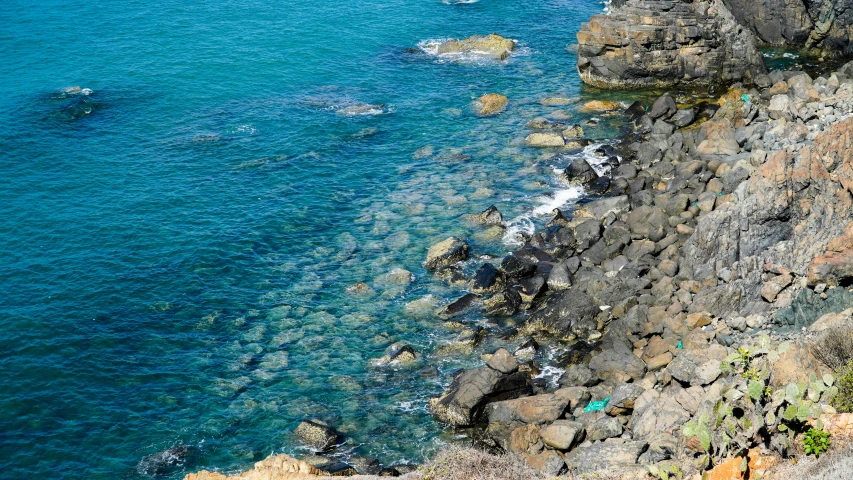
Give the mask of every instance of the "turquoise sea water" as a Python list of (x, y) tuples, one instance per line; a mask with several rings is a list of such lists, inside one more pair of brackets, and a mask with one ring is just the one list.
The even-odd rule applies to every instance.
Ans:
[[(488, 343), (468, 357), (432, 355), (456, 334), (428, 312), (463, 292), (427, 275), (422, 265), (427, 246), (452, 234), (470, 238), (473, 255), (502, 255), (511, 247), (503, 239), (467, 223), (462, 216), (496, 204), (517, 229), (543, 222), (550, 208), (572, 200), (577, 193), (558, 183), (546, 154), (522, 147), (528, 119), (564, 108), (573, 121), (587, 120), (571, 106), (545, 107), (537, 100), (556, 95), (575, 97), (581, 93), (570, 45), (581, 22), (604, 7), (598, 0), (485, 0), (461, 5), (428, 0), (178, 2), (169, 0), (83, 2), (78, 0), (31, 2), (6, 0), (0, 8), (0, 271), (0, 478), (145, 478), (140, 459), (178, 444), (194, 445), (196, 454), (170, 477), (201, 468), (242, 469), (273, 452), (305, 453), (290, 432), (306, 416), (324, 417), (347, 436), (339, 452), (375, 456), (385, 463), (419, 461), (454, 435), (433, 422), (425, 408), (427, 398), (443, 390), (455, 369), (480, 363), (478, 355), (497, 345), (514, 320), (495, 323), (472, 314), (465, 318), (496, 333)], [(432, 40), (495, 32), (519, 41), (519, 53), (505, 62), (435, 58), (418, 48)], [(375, 368), (367, 363), (400, 339), (422, 352), (422, 361), (414, 367)], [(477, 118), (470, 109), (471, 100), (493, 91), (511, 97), (509, 110), (496, 118)], [(397, 284), (382, 276), (399, 267), (414, 273), (411, 284)], [(372, 286), (373, 296), (349, 296), (345, 290), (360, 281)], [(606, 122), (586, 132), (599, 139), (613, 135)], [(378, 105), (369, 115), (349, 115), (360, 102)]]

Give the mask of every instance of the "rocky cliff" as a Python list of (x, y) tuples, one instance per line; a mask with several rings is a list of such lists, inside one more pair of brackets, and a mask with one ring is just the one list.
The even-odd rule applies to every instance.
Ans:
[(850, 30), (853, 26), (853, 3), (849, 0), (728, 0), (732, 12), (739, 23), (749, 28), (762, 43), (793, 48), (804, 48), (831, 55), (850, 55), (853, 51), (850, 40)]
[(652, 87), (669, 87), (677, 85), (706, 86), (752, 78), (765, 71), (762, 56), (756, 47), (754, 35), (738, 23), (724, 2), (717, 0), (689, 3), (676, 0), (629, 0), (608, 14), (594, 16), (578, 31), (578, 72), (585, 83), (602, 88), (626, 89)]
[(621, 89), (676, 86), (706, 86), (753, 80), (764, 68), (763, 59), (756, 46), (767, 45), (804, 50), (822, 57), (847, 56), (853, 54), (850, 33), (853, 28), (853, 0), (713, 0), (692, 2), (681, 0), (628, 0), (613, 4), (610, 15), (594, 15), (578, 32), (578, 72), (585, 83), (602, 88)]

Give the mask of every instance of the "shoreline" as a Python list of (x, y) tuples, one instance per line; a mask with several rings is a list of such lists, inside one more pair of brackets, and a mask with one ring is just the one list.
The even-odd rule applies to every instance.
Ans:
[[(708, 299), (702, 283), (711, 280), (726, 294), (756, 279), (739, 278), (731, 266), (713, 272), (715, 277), (678, 279), (685, 264), (695, 272), (704, 266), (684, 257), (710, 250), (723, 258), (726, 253), (697, 247), (696, 233), (709, 229), (714, 212), (728, 213), (750, 199), (750, 181), (763, 182), (807, 145), (818, 140), (818, 130), (796, 128), (799, 112), (779, 108), (777, 96), (786, 96), (792, 104), (803, 89), (810, 103), (824, 104), (817, 120), (821, 131), (849, 120), (853, 84), (830, 78), (815, 81), (781, 73), (781, 79), (760, 90), (751, 91), (735, 86), (720, 97), (722, 104), (707, 121), (672, 120), (683, 112), (667, 94), (641, 113), (635, 109), (640, 133), (649, 137), (641, 142), (618, 142), (626, 160), (613, 167), (614, 175), (606, 181), (606, 189), (626, 192), (625, 197), (608, 195), (578, 205), (581, 215), (568, 218), (556, 214), (545, 231), (535, 232), (525, 246), (491, 278), (493, 283), (481, 286), (487, 292), (503, 274), (504, 286), (515, 283), (526, 297), (517, 301), (500, 288), (489, 296), (491, 311), (517, 310), (526, 300), (532, 313), (524, 331), (531, 337), (560, 335), (577, 345), (581, 338), (605, 346), (600, 352), (583, 352), (569, 378), (559, 384), (577, 398), (569, 398), (562, 409), (572, 411), (572, 420), (559, 418), (530, 422), (510, 420), (520, 425), (492, 428), (494, 449), (516, 452), (543, 471), (583, 448), (588, 456), (601, 457), (604, 452), (590, 450), (604, 445), (618, 453), (628, 446), (638, 454), (633, 463), (603, 465), (609, 472), (620, 466), (637, 474), (638, 458), (652, 451), (651, 441), (637, 448), (632, 435), (604, 437), (588, 445), (554, 445), (542, 436), (542, 425), (561, 423), (559, 428), (575, 428), (577, 440), (602, 420), (614, 431), (633, 427), (633, 417), (644, 394), (655, 391), (658, 399), (641, 405), (654, 405), (668, 388), (700, 386), (703, 394), (726, 377), (720, 371), (714, 379), (695, 378), (693, 369), (723, 362), (741, 345), (762, 341), (761, 330), (773, 330), (771, 317), (753, 318), (785, 309), (796, 300), (794, 294), (810, 288), (817, 293), (817, 284), (809, 287), (802, 266), (795, 270), (782, 265), (760, 265), (761, 299), (772, 298), (772, 306), (751, 304), (730, 306), (722, 299)], [(492, 414), (500, 408), (519, 408), (525, 402), (552, 401), (556, 392), (532, 381), (507, 380), (507, 376), (523, 377), (523, 364), (510, 355), (501, 366), (490, 365), (476, 370), (484, 375), (499, 372), (490, 388), (496, 389), (474, 403), (457, 397), (465, 381), (481, 381), (476, 376), (456, 382), (434, 404), (457, 409), (452, 414), (433, 405), (433, 413), (452, 424), (482, 423), (482, 414), (489, 418), (485, 432), (490, 432)], [(566, 177), (599, 189), (602, 177), (593, 177), (588, 166), (576, 161), (566, 167)], [(586, 404), (607, 398), (616, 414), (583, 420)], [(784, 341), (799, 341), (801, 336), (791, 332), (771, 333), (764, 349), (777, 350)], [(516, 440), (518, 429), (527, 429), (526, 435), (541, 439), (520, 447)], [(837, 95), (842, 88), (840, 107), (830, 106), (831, 113), (824, 112), (826, 99)], [(718, 309), (717, 313), (691, 309), (699, 294), (702, 305)], [(676, 398), (681, 410), (692, 414), (682, 419), (681, 427), (697, 417)], [(643, 366), (628, 372), (622, 368), (637, 363), (628, 353), (641, 361)], [(552, 260), (531, 254), (531, 248), (546, 253)], [(764, 95), (784, 82), (787, 90)], [(774, 372), (768, 372), (765, 382), (774, 383)], [(602, 284), (601, 299), (592, 292)], [(510, 390), (498, 385), (502, 382), (515, 385)], [(592, 364), (591, 359), (617, 355)], [(685, 371), (670, 372), (674, 363)], [(611, 404), (619, 389), (620, 403)], [(602, 467), (586, 457), (579, 457), (594, 466)], [(814, 85), (833, 88), (817, 92)], [(752, 135), (741, 138), (751, 124)], [(607, 283), (614, 278), (620, 280), (616, 286)], [(615, 240), (608, 244), (608, 230)], [(692, 402), (703, 403), (695, 394)], [(694, 198), (691, 190), (702, 190)], [(671, 460), (665, 457), (652, 465)], [(547, 474), (559, 474), (563, 467)], [(608, 437), (624, 440), (607, 442)], [(620, 419), (620, 428), (612, 419)], [(818, 238), (825, 245), (829, 239)], [(671, 343), (678, 336), (678, 346)], [(682, 439), (690, 436), (670, 435)], [(732, 312), (750, 314), (735, 316)]]

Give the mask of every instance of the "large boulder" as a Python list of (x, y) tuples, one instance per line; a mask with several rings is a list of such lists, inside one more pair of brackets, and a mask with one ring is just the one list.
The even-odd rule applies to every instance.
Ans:
[(294, 435), (298, 437), (302, 442), (315, 451), (325, 451), (330, 449), (336, 445), (339, 435), (331, 426), (320, 420), (315, 419), (311, 420), (306, 420), (300, 423), (294, 431)]
[(634, 438), (639, 439), (648, 439), (660, 433), (674, 433), (690, 418), (690, 414), (669, 391), (662, 393), (653, 389), (644, 391), (635, 401), (631, 422)]
[(647, 478), (648, 474), (644, 467), (637, 465), (637, 460), (648, 444), (642, 441), (627, 441), (625, 442), (601, 442), (580, 446), (566, 455), (565, 460), (570, 471), (577, 475), (592, 474), (599, 472), (608, 475), (613, 472), (623, 472), (632, 468), (642, 472), (643, 476), (637, 478)]
[(492, 438), (504, 445), (508, 442), (512, 431), (524, 425), (541, 425), (553, 422), (561, 418), (565, 412), (584, 405), (591, 398), (585, 387), (570, 387), (561, 389), (551, 393), (491, 403), (486, 407), (485, 415), (488, 419), (488, 426), (487, 431)]
[(514, 41), (495, 34), (490, 34), (483, 36), (475, 35), (461, 40), (455, 39), (450, 39), (438, 45), (436, 53), (439, 55), (456, 54), (472, 54), (483, 55), (502, 60), (506, 59), (515, 50), (516, 46)]
[(486, 404), (491, 402), (509, 399), (530, 394), (532, 389), (529, 374), (519, 371), (510, 374), (506, 374), (489, 367), (484, 367), (460, 372), (454, 379), (451, 385), (438, 397), (430, 399), (429, 408), (435, 418), (442, 423), (455, 426), (470, 426), (476, 423)]
[(712, 383), (722, 374), (721, 365), (728, 354), (726, 348), (718, 344), (713, 344), (706, 348), (682, 350), (667, 368), (672, 377), (686, 384), (703, 386)]
[(468, 243), (464, 240), (455, 237), (451, 237), (436, 244), (429, 248), (426, 260), (426, 268), (429, 270), (436, 270), (450, 266), (458, 262), (468, 259)]
[(542, 329), (561, 336), (580, 336), (587, 335), (598, 328), (596, 317), (600, 313), (600, 309), (593, 299), (578, 289), (569, 288), (553, 294), (547, 299), (543, 307), (531, 315), (528, 320), (528, 325), (536, 329)]

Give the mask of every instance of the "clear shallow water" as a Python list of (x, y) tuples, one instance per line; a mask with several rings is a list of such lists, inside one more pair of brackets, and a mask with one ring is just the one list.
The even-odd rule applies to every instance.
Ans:
[[(183, 442), (199, 448), (188, 468), (243, 469), (274, 451), (302, 452), (290, 432), (306, 415), (326, 418), (347, 436), (342, 450), (379, 457), (383, 462), (418, 461), (453, 435), (434, 423), (425, 409), (426, 399), (442, 389), (455, 369), (477, 363), (479, 355), (501, 341), (499, 335), (469, 357), (432, 355), (455, 334), (434, 317), (405, 305), (431, 294), (437, 307), (462, 293), (427, 274), (421, 266), (428, 246), (452, 234), (470, 238), (473, 254), (502, 255), (509, 247), (500, 237), (468, 224), (462, 216), (496, 204), (506, 218), (537, 224), (557, 201), (539, 196), (552, 191), (571, 203), (573, 197), (555, 178), (546, 154), (522, 147), (526, 121), (562, 108), (578, 122), (589, 117), (575, 114), (572, 106), (545, 107), (536, 102), (543, 97), (580, 95), (574, 55), (566, 50), (580, 24), (603, 7), (595, 0), (519, 2), (495, 0), (453, 6), (437, 0), (266, 2), (248, 0), (190, 5), (172, 1), (3, 3), (0, 15), (0, 175), (6, 182), (0, 193), (0, 476), (7, 478), (140, 478), (139, 459)], [(416, 46), (435, 39), (493, 32), (518, 40), (522, 54), (504, 63), (447, 61), (423, 54)], [(397, 339), (407, 341), (425, 355), (422, 363), (412, 368), (370, 368), (367, 363)], [(470, 101), (489, 91), (507, 94), (512, 101), (506, 114), (484, 120), (471, 114)], [(381, 277), (397, 267), (412, 271), (415, 281), (396, 286)], [(375, 115), (341, 115), (360, 102), (381, 105)], [(365, 281), (376, 293), (368, 297), (347, 295), (347, 286)], [(466, 319), (500, 334), (511, 321), (494, 325), (473, 314)], [(593, 139), (613, 136), (613, 124), (585, 130)], [(93, 90), (88, 95), (61, 90), (76, 85)]]

